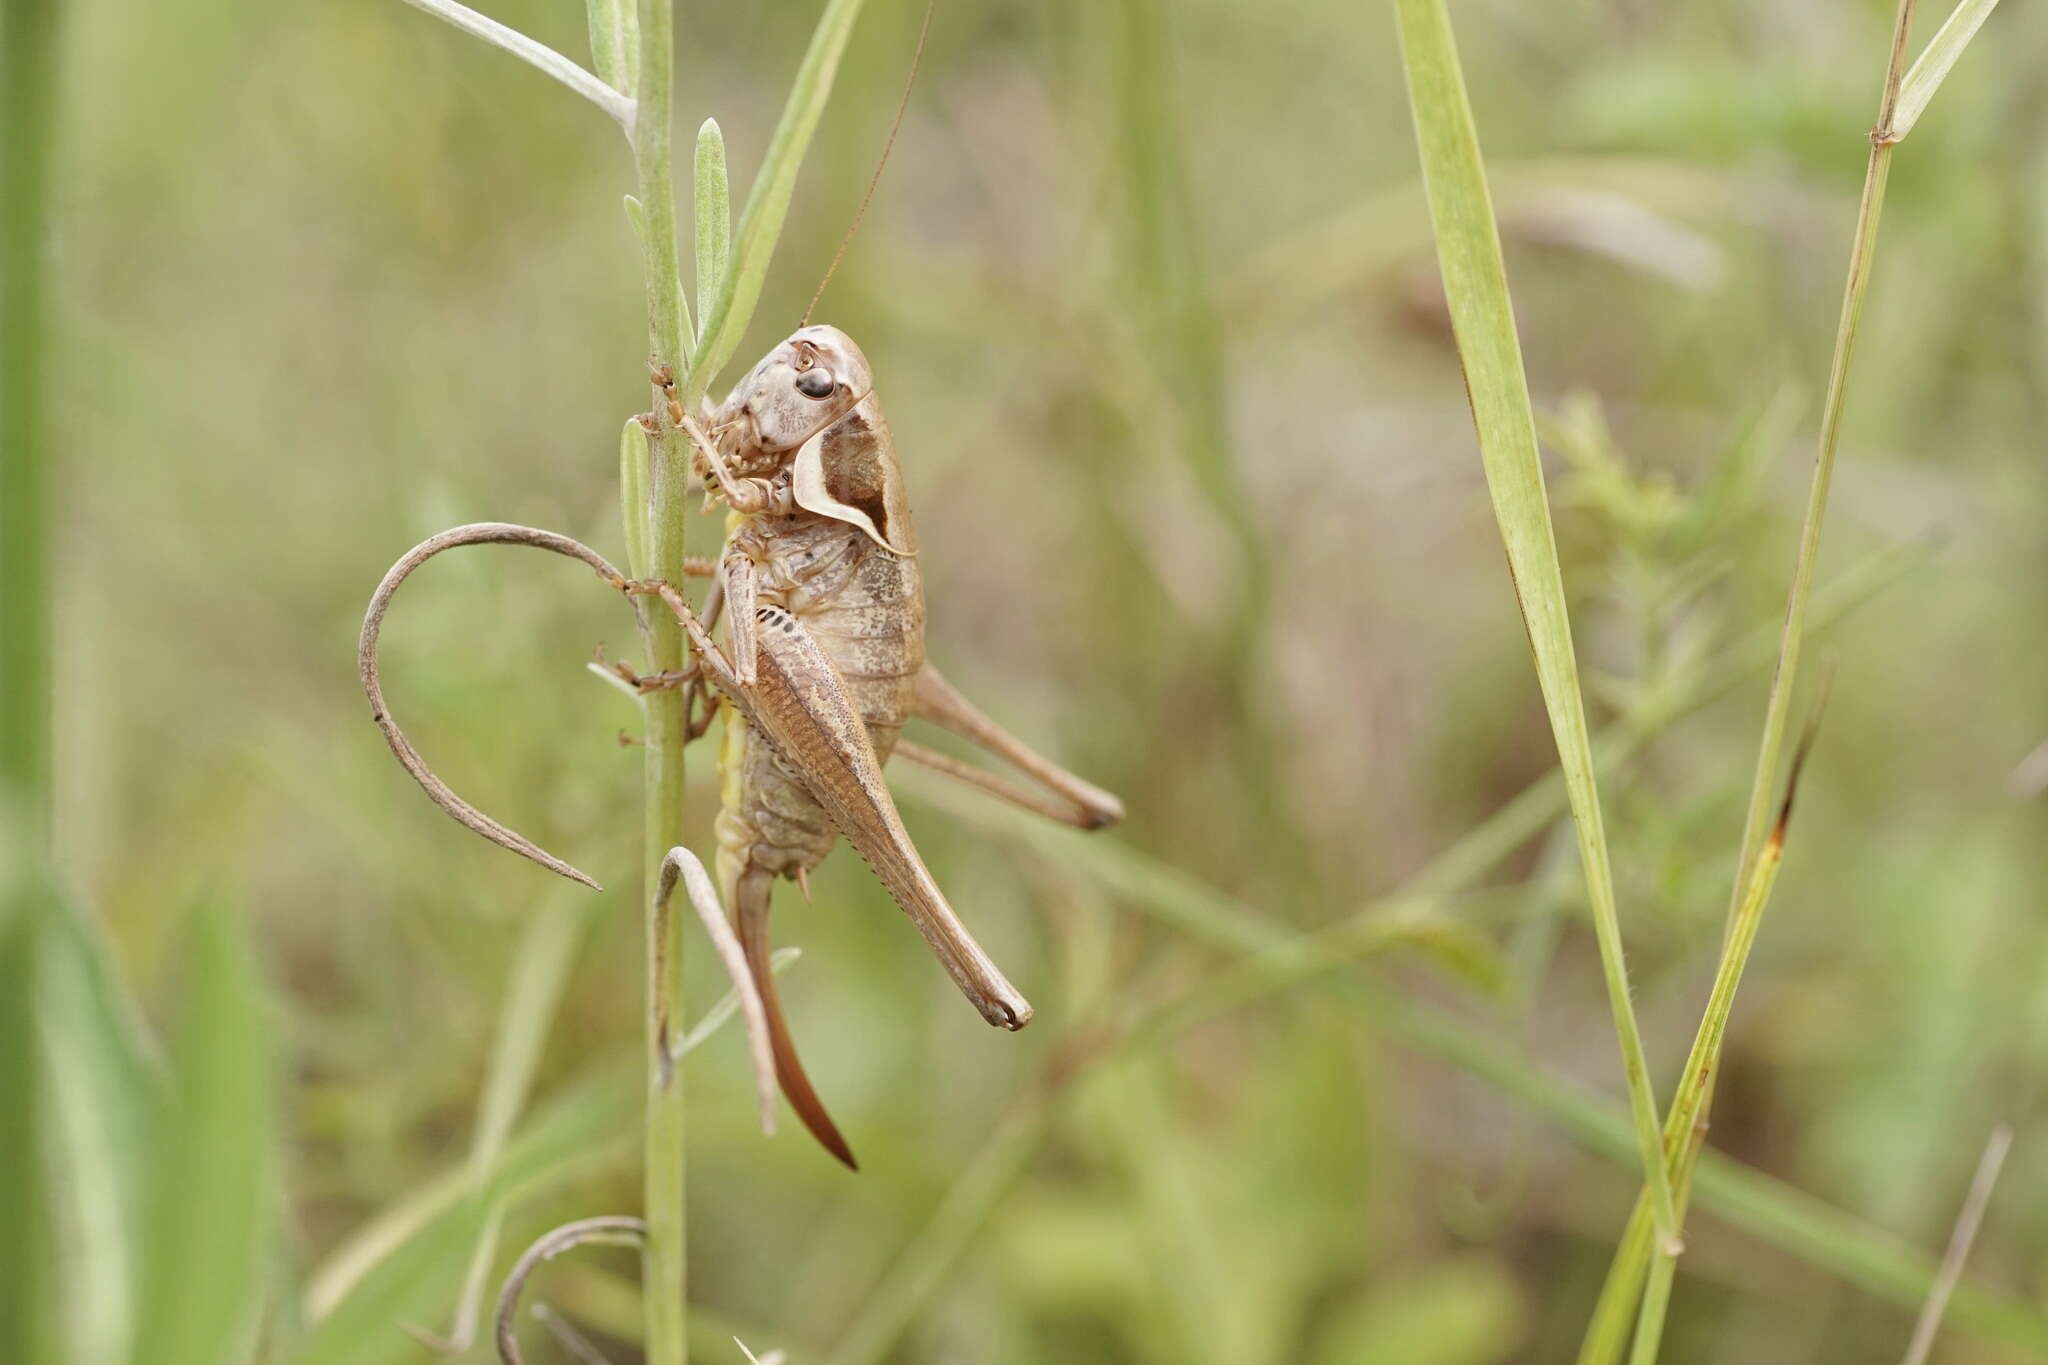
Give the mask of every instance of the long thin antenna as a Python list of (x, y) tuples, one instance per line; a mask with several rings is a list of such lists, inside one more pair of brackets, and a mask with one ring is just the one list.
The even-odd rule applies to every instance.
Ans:
[(888, 160), (902, 123), (923, 55), (936, 0), (928, 0), (908, 76), (880, 158), (858, 208), (804, 314), (800, 325), (808, 325), (811, 316), (861, 224)]

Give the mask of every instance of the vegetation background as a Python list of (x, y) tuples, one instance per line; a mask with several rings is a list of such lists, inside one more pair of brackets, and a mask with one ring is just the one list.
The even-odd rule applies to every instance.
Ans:
[[(736, 1031), (691, 1059), (691, 1287), (710, 1360), (725, 1326), (796, 1361), (1544, 1362), (1570, 1360), (1639, 1179), (1531, 1089), (1620, 1096), (1616, 1053), (1563, 810), (1483, 876), (1383, 911), (1366, 998), (1311, 980), (1234, 1004), (1230, 952), (1190, 919), (1317, 931), (1394, 891), (1556, 762), (1490, 515), (1432, 254), (1389, 13), (1326, 0), (943, 4), (881, 193), (819, 311), (867, 348), (896, 432), (923, 538), (934, 657), (1009, 726), (1124, 796), (1132, 818), (1102, 844), (1032, 834), (976, 798), (906, 782), (906, 814), (937, 875), (1040, 1010), (1016, 1038), (980, 1026), (858, 860), (842, 852), (778, 912), (794, 1031), (865, 1167), (850, 1178), (801, 1136), (758, 1137)], [(457, 555), (420, 576), (386, 632), (392, 704), (453, 786), (620, 889), (594, 899), (458, 830), (420, 798), (370, 726), (350, 655), (367, 594), (403, 548), (451, 523), (500, 518), (552, 526), (616, 552), (618, 424), (645, 401), (643, 304), (616, 130), (535, 72), (399, 4), (151, 6), (88, 0), (66, 7), (53, 153), (59, 865), (156, 1031), (205, 1013), (183, 945), (197, 916), (248, 922), (262, 981), (268, 1142), (275, 1192), (261, 1249), (278, 1359), (428, 1360), (398, 1325), (449, 1326), (474, 1229), (340, 1329), (303, 1308), (375, 1223), (463, 1169), (520, 1000), (539, 1052), (516, 1132), (558, 1140), (509, 1209), (495, 1274), (532, 1235), (569, 1217), (633, 1210), (637, 955), (634, 709), (582, 669), (598, 640), (630, 654), (629, 617), (579, 573), (536, 555)], [(1822, 637), (1839, 670), (1799, 827), (1732, 1026), (1711, 1145), (1859, 1220), (1829, 1255), (1701, 1197), (1663, 1355), (1670, 1362), (1891, 1362), (1913, 1314), (1841, 1265), (1888, 1238), (1938, 1251), (1992, 1126), (2018, 1130), (1972, 1269), (2021, 1305), (2048, 1296), (2048, 1150), (2040, 1142), (2048, 1043), (2047, 630), (2048, 398), (2048, 14), (2017, 4), (1998, 13), (1895, 167), (1819, 581), (1883, 582)], [(1466, 0), (1455, 15), (1506, 240), (1595, 721), (1653, 735), (1603, 786), (1638, 1006), (1667, 1097), (1715, 963), (1767, 676), (1744, 658), (1780, 617), (1891, 6), (1870, 0), (1549, 6)], [(875, 0), (853, 38), (744, 357), (793, 327), (868, 181), (905, 75), (923, 7)], [(680, 12), (680, 128), (717, 116), (742, 185), (772, 125), (816, 8), (783, 1)], [(533, 1291), (631, 1360), (631, 1258), (596, 1251), (546, 1270)], [(2036, 1335), (1968, 1318), (1936, 1354), (1953, 1365), (2041, 1358)], [(580, 56), (580, 6), (500, 0), (492, 15)], [(1417, 1041), (1416, 1006), (1484, 1041), (1495, 1074)], [(716, 792), (710, 747), (693, 750), (690, 842), (705, 849)], [(1181, 999), (1202, 1017), (1105, 1045), (1111, 1021)], [(1732, 668), (1734, 685), (1702, 709), (1664, 713)], [(723, 989), (700, 949), (689, 998)]]

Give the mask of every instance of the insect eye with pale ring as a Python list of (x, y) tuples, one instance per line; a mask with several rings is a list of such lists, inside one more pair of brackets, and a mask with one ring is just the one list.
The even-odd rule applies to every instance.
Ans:
[(815, 400), (823, 400), (831, 395), (835, 387), (835, 380), (830, 371), (820, 367), (803, 369), (795, 378), (794, 385), (801, 394)]

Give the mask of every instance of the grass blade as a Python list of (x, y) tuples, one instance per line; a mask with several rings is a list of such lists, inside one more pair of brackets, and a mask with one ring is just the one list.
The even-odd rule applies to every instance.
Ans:
[(861, 0), (827, 0), (742, 214), (734, 240), (732, 257), (713, 309), (702, 319), (698, 342), (691, 359), (685, 406), (691, 410), (737, 347), (757, 306), (771, 257), (784, 224), (799, 169), (825, 107), (841, 59), (861, 7)]
[(268, 1041), (273, 1030), (264, 1004), (255, 952), (242, 917), (220, 906), (206, 906), (193, 914), (184, 984), (185, 1012), (173, 1055), (174, 1090), (167, 1120), (160, 1130), (160, 1156), (152, 1186), (147, 1265), (132, 1358), (140, 1365), (218, 1365), (247, 1358), (268, 1278), (264, 1264), (273, 1203)]
[[(1743, 967), (1735, 946), (1746, 920), (1759, 916), (1770, 886), (1761, 864), (1780, 852), (1789, 793), (1774, 826), (1769, 816), (1806, 633), (1812, 581), (1837, 453), (1848, 383), (1897, 133), (1893, 132), (1904, 75), (1915, 0), (1898, 0), (1877, 120), (1872, 135), (1822, 412), (1815, 460), (1754, 774), (1748, 800), (1732, 896), (1728, 937), (1717, 974), (1716, 993), (1732, 967), (1727, 989), (1731, 995)], [(1635, 1361), (1654, 1362), (1673, 1267), (1644, 1265), (1651, 1251), (1646, 1238), (1624, 1234), (1579, 1357), (1580, 1365), (1607, 1365), (1618, 1356), (1623, 1333), (1619, 1324), (1631, 1283), (1647, 1282)], [(1710, 1082), (1699, 1087), (1693, 1117), (1678, 1123), (1683, 1099), (1674, 1102), (1671, 1184), (1685, 1187), (1689, 1162), (1696, 1160), (1701, 1144), (1682, 1140), (1712, 1100)], [(1673, 1232), (1653, 1183), (1649, 1188), (1659, 1232)], [(1664, 1260), (1673, 1254), (1674, 1237), (1664, 1236)], [(1700, 1036), (1713, 1021), (1711, 1002)]]
[(1668, 1242), (1676, 1237), (1676, 1217), (1658, 1135), (1658, 1113), (1630, 995), (1591, 750), (1561, 574), (1545, 491), (1529, 394), (1514, 325), (1501, 250), (1476, 134), (1444, 0), (1400, 0), (1398, 7), (1403, 56), (1441, 269), (1489, 486), (1565, 779), (1642, 1161), (1660, 1231)]
[(107, 1365), (129, 1358), (145, 1262), (144, 1225), (155, 1135), (164, 1115), (164, 1079), (147, 1051), (135, 1015), (98, 933), (75, 910), (52, 899), (39, 911), (33, 1001), (37, 1039), (30, 1055), (41, 1061), (45, 1130), (50, 1138), (48, 1195), (58, 1237), (54, 1258), (71, 1359), (79, 1365)]
[(1960, 57), (1997, 4), (1997, 0), (1961, 0), (1909, 69), (1902, 82), (1892, 122), (1892, 132), (1897, 140), (1909, 134)]

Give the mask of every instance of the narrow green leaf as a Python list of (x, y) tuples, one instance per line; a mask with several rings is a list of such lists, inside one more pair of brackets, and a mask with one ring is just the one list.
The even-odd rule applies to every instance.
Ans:
[(704, 319), (692, 358), (686, 406), (693, 406), (736, 348), (752, 318), (792, 198), (796, 177), (822, 114), (862, 0), (827, 0), (742, 214), (735, 237), (732, 258), (714, 307)]
[(1895, 138), (1903, 139), (1912, 129), (1962, 54), (1997, 4), (1999, 0), (1961, 0), (1904, 76), (1893, 120)]
[(652, 513), (650, 487), (650, 451), (648, 434), (637, 418), (629, 417), (621, 429), (619, 449), (622, 521), (629, 571), (634, 578), (653, 577), (650, 521)]
[(628, 54), (625, 27), (626, 17), (633, 7), (619, 0), (586, 0), (587, 25), (594, 69), (603, 82), (623, 94), (631, 95), (637, 68), (637, 54)]
[(729, 259), (731, 240), (728, 170), (722, 132), (714, 119), (707, 118), (699, 129), (696, 144), (694, 172), (694, 242), (699, 316), (709, 318), (722, 289)]
[(623, 195), (623, 206), (638, 245), (645, 257), (649, 249), (648, 226), (645, 208), (633, 194)]
[(1658, 1136), (1658, 1112), (1631, 1000), (1591, 750), (1562, 579), (1544, 486), (1530, 398), (1518, 344), (1501, 250), (1475, 129), (1444, 0), (1401, 0), (1397, 7), (1404, 63), (1442, 274), (1493, 504), (1563, 770), (1644, 1170), (1661, 1232), (1675, 1237), (1676, 1218)]
[(624, 74), (616, 86), (622, 93), (637, 100), (641, 65), (640, 21), (637, 0), (611, 0), (618, 13), (619, 45)]
[(172, 1059), (174, 1090), (159, 1134), (160, 1156), (151, 1190), (147, 1265), (132, 1358), (139, 1365), (220, 1365), (247, 1358), (268, 1279), (265, 1264), (273, 1199), (268, 1043), (274, 1028), (263, 1001), (255, 952), (242, 917), (220, 906), (205, 906), (193, 914), (183, 983), (184, 1011)]
[(79, 1365), (109, 1364), (129, 1358), (145, 1256), (143, 1232), (157, 1127), (163, 1116), (163, 1078), (146, 1050), (136, 1017), (96, 927), (52, 896), (40, 914), (33, 1002), (49, 1150), (47, 1191), (58, 1237), (54, 1264), (72, 1361)]

